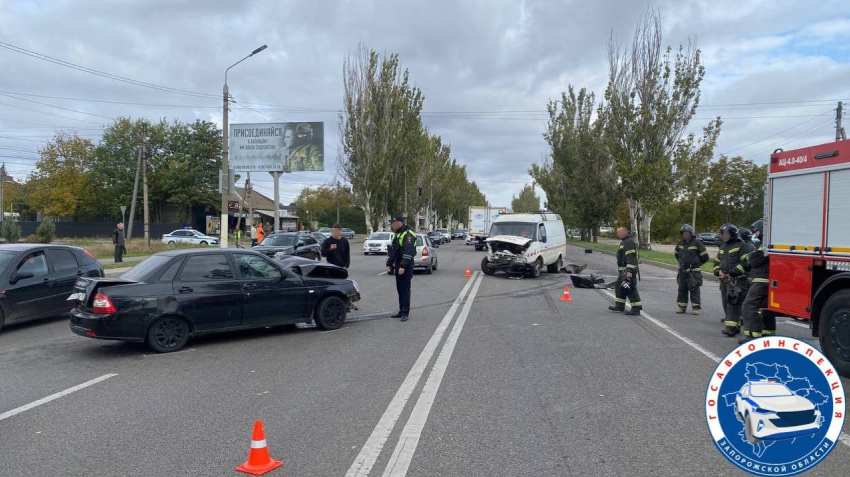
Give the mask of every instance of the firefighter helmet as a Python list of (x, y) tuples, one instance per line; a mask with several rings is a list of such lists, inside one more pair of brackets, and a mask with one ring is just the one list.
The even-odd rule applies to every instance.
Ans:
[(742, 227), (738, 232), (740, 237), (743, 241), (750, 241), (752, 238), (752, 232), (747, 228)]
[(765, 223), (764, 219), (759, 219), (752, 224), (751, 227), (754, 232), (758, 232), (763, 235), (764, 233), (764, 227)]
[(681, 234), (685, 232), (689, 232), (693, 238), (696, 234), (694, 229), (691, 225), (687, 224), (685, 224), (681, 227), (680, 231), (680, 235)]
[(722, 234), (727, 231), (730, 235), (731, 239), (737, 238), (738, 234), (738, 229), (734, 224), (728, 223), (723, 225), (720, 229), (720, 233)]

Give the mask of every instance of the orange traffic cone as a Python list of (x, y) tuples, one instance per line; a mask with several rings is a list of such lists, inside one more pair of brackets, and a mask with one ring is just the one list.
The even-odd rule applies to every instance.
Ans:
[(468, 267), (466, 268), (465, 277), (467, 278), (471, 277), (471, 271), (470, 267)]
[(269, 454), (263, 428), (262, 421), (256, 420), (254, 426), (251, 444), (247, 461), (234, 469), (238, 471), (254, 475), (262, 475), (285, 464), (281, 461), (273, 460)]
[(569, 287), (568, 285), (565, 285), (563, 294), (560, 301), (565, 302), (573, 301), (572, 300), (570, 294)]

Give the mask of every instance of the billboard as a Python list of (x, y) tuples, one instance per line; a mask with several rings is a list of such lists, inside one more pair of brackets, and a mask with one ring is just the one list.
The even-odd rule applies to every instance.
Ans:
[(324, 171), (324, 130), (322, 122), (291, 122), (287, 123), (257, 123), (231, 124), (229, 134), (229, 166), (236, 171), (264, 171), (268, 172), (297, 171)]

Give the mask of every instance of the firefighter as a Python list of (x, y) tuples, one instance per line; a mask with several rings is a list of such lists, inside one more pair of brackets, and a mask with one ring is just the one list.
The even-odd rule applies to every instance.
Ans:
[(733, 338), (739, 332), (742, 311), (741, 307), (745, 297), (746, 277), (746, 270), (741, 257), (748, 249), (738, 235), (738, 228), (729, 222), (720, 229), (723, 242), (715, 259), (714, 275), (721, 279), (720, 287), (725, 316), (723, 334)]
[(615, 305), (609, 306), (609, 310), (617, 312), (624, 312), (627, 299), (630, 303), (631, 307), (629, 311), (624, 314), (629, 315), (641, 315), (642, 305), (640, 296), (637, 289), (637, 279), (639, 274), (638, 263), (637, 248), (633, 239), (629, 234), (629, 230), (625, 227), (621, 227), (617, 229), (617, 236), (622, 240), (617, 253), (618, 276), (615, 293), (616, 294)]
[(391, 246), (388, 250), (388, 258), (386, 264), (388, 273), (394, 273), (399, 301), (399, 311), (391, 317), (400, 318), (402, 322), (406, 322), (409, 318), (411, 295), (411, 288), (413, 275), (414, 261), (416, 254), (416, 237), (413, 231), (404, 222), (405, 216), (397, 216), (392, 219), (393, 236)]
[(689, 295), (693, 315), (699, 315), (701, 311), (701, 299), (700, 288), (703, 282), (700, 266), (708, 261), (709, 255), (704, 244), (698, 239), (692, 226), (685, 224), (680, 231), (682, 238), (675, 250), (675, 256), (678, 262), (679, 270), (677, 275), (678, 291), (677, 303), (678, 307), (676, 312), (681, 315), (687, 310)]
[(776, 323), (775, 316), (761, 310), (767, 307), (769, 275), (769, 256), (765, 254), (765, 246), (762, 239), (765, 220), (761, 219), (752, 224), (754, 236), (759, 241), (754, 251), (749, 254), (747, 259), (750, 269), (750, 286), (743, 305), (744, 331), (744, 337), (738, 342), (742, 344), (753, 339), (763, 336), (776, 335)]

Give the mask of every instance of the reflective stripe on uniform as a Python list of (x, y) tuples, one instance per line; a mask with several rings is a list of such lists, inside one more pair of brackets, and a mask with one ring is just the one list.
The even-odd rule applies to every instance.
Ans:
[(752, 281), (754, 283), (769, 283), (769, 280), (766, 278), (753, 278)]
[(709, 255), (707, 251), (708, 250), (704, 251), (700, 254), (703, 255), (709, 256), (707, 255)]
[(677, 306), (678, 304), (679, 306), (685, 308), (683, 307), (687, 307), (688, 303), (687, 302), (685, 303), (677, 302)]
[(736, 247), (729, 250), (730, 255), (732, 253), (734, 253), (740, 251), (740, 247)]
[(630, 268), (633, 269), (637, 267), (637, 265), (628, 264), (627, 266), (626, 264), (626, 268)]
[(636, 252), (636, 250), (629, 250), (625, 252), (626, 255), (631, 254), (637, 253)]
[(766, 336), (771, 336), (776, 334), (776, 330), (763, 330), (763, 335)]
[(741, 256), (741, 260), (743, 261), (747, 260), (750, 254), (748, 253), (749, 254), (745, 254)]
[(626, 301), (625, 299), (617, 298), (615, 298), (615, 302), (618, 303), (625, 303)]
[(730, 327), (737, 327), (739, 326), (739, 322), (737, 321), (724, 321), (725, 326)]
[(689, 245), (688, 250), (698, 250), (698, 247), (696, 246), (690, 246)]
[(634, 307), (638, 306), (642, 306), (642, 302), (638, 301), (639, 302), (631, 302), (631, 306)]
[(739, 264), (736, 267), (736, 269), (739, 269), (743, 274), (745, 271), (745, 270), (743, 266)]

